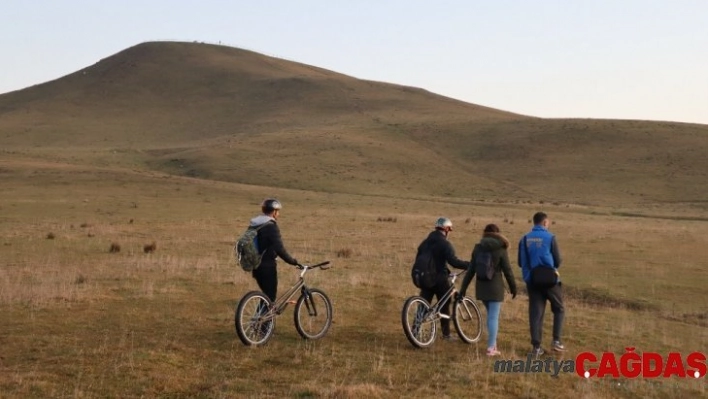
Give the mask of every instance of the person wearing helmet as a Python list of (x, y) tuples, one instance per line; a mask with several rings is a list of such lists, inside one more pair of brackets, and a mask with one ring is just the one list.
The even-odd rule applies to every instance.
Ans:
[[(439, 217), (435, 223), (434, 230), (421, 243), (418, 247), (416, 257), (423, 256), (427, 256), (433, 260), (437, 273), (437, 277), (435, 286), (431, 288), (421, 288), (420, 295), (430, 303), (435, 295), (438, 301), (449, 290), (450, 286), (449, 275), (450, 271), (447, 267), (447, 263), (457, 269), (468, 269), (471, 263), (457, 258), (453, 245), (448, 239), (448, 235), (452, 230), (452, 224), (451, 220), (445, 217)], [(443, 339), (452, 339), (450, 333), (450, 320), (442, 317), (441, 324)], [(450, 302), (449, 300), (443, 305), (442, 312), (448, 315), (450, 314)]]
[(298, 261), (289, 254), (285, 248), (283, 243), (277, 222), (282, 206), (280, 202), (274, 198), (267, 198), (261, 203), (262, 214), (251, 219), (250, 226), (255, 228), (262, 226), (258, 231), (257, 236), (257, 242), (259, 250), (263, 254), (259, 266), (252, 271), (252, 275), (262, 292), (268, 296), (274, 302), (277, 296), (277, 279), (276, 258), (279, 257), (289, 264), (294, 265), (299, 265)]

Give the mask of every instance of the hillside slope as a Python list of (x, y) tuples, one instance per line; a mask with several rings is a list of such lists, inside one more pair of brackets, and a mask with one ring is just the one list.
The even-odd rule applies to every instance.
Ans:
[(704, 183), (708, 172), (708, 126), (664, 122), (533, 118), (456, 100), (416, 88), (358, 79), (331, 71), (230, 47), (191, 43), (156, 42), (139, 44), (102, 60), (93, 65), (56, 80), (0, 96), (0, 140), (5, 156), (39, 158), (63, 162), (158, 170), (181, 175), (261, 185), (323, 191), (413, 197), (439, 196), (459, 200), (509, 201), (623, 205), (630, 204), (686, 203), (704, 210), (708, 200)]
[(260, 134), (296, 128), (319, 129), (329, 126), (376, 126), (382, 123), (398, 123), (409, 120), (510, 118), (513, 114), (457, 101), (414, 88), (362, 80), (314, 67), (229, 47), (203, 44), (170, 42), (139, 44), (65, 77), (19, 91), (0, 96), (0, 110), (4, 144), (20, 144), (90, 146), (120, 145), (128, 141), (140, 146), (186, 143), (219, 137)]

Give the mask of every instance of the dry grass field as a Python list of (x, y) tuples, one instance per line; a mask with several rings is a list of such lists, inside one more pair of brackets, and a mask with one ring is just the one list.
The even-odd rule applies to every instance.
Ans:
[[(486, 397), (696, 397), (706, 395), (705, 379), (581, 379), (576, 375), (494, 374), (492, 361), (484, 356), (486, 332), (478, 345), (439, 341), (429, 350), (416, 350), (407, 342), (400, 325), (400, 309), (405, 298), (415, 293), (408, 272), (415, 249), (438, 215), (448, 215), (456, 224), (451, 239), (461, 257), (467, 257), (484, 224), (494, 221), (513, 242), (530, 227), (529, 216), (539, 208), (549, 213), (566, 260), (563, 277), (568, 295), (565, 341), (570, 350), (562, 358), (569, 359), (583, 351), (624, 353), (626, 347), (658, 353), (705, 351), (708, 340), (705, 285), (708, 280), (704, 259), (708, 253), (708, 225), (705, 220), (617, 216), (610, 209), (543, 205), (497, 205), (441, 199), (409, 200), (374, 196), (321, 193), (215, 182), (160, 174), (13, 160), (0, 162), (4, 195), (0, 197), (2, 266), (0, 273), (0, 390), (5, 398), (48, 397), (280, 397), (319, 398), (468, 397), (483, 392)], [(327, 336), (317, 342), (303, 341), (294, 329), (291, 309), (279, 318), (274, 339), (262, 348), (243, 347), (233, 328), (233, 312), (240, 296), (257, 287), (251, 277), (237, 268), (231, 258), (231, 242), (257, 210), (261, 198), (276, 195), (285, 203), (280, 225), (288, 250), (303, 262), (333, 261), (331, 270), (313, 272), (309, 283), (326, 291), (335, 303), (334, 323)], [(499, 344), (505, 358), (524, 359), (529, 348), (525, 294), (503, 306)], [(297, 274), (283, 264), (279, 269), (281, 293)], [(156, 251), (145, 254), (142, 247), (155, 241)], [(110, 253), (112, 243), (120, 245), (120, 252)], [(550, 320), (547, 315), (545, 337), (549, 339)]]
[[(564, 340), (570, 351), (553, 359), (571, 359), (583, 352), (623, 354), (628, 346), (642, 352), (707, 352), (708, 334), (708, 207), (708, 126), (668, 122), (538, 119), (453, 100), (420, 89), (361, 80), (322, 69), (228, 47), (189, 43), (143, 43), (54, 81), (0, 96), (0, 398), (423, 398), (434, 397), (543, 398), (682, 398), (707, 396), (706, 378), (580, 378), (575, 374), (497, 374), (485, 353), (486, 332), (478, 345), (439, 341), (426, 351), (412, 348), (401, 329), (400, 314), (404, 299), (416, 293), (408, 275), (415, 250), (439, 215), (450, 217), (456, 225), (450, 238), (461, 258), (467, 258), (486, 223), (496, 223), (513, 243), (530, 228), (531, 214), (542, 209), (550, 215), (564, 258), (562, 274), (568, 304)], [(303, 342), (294, 328), (291, 308), (278, 318), (275, 337), (264, 347), (244, 347), (236, 336), (233, 319), (238, 299), (258, 286), (232, 259), (232, 243), (267, 196), (276, 196), (285, 204), (280, 224), (286, 247), (300, 262), (332, 261), (333, 268), (308, 274), (310, 284), (325, 291), (334, 303), (334, 322), (326, 338)], [(501, 313), (499, 345), (505, 359), (524, 359), (530, 347), (525, 293), (512, 300), (508, 296)], [(283, 264), (279, 265), (280, 293), (296, 280), (296, 271)], [(547, 311), (544, 341), (549, 341), (551, 311)], [(515, 245), (509, 252), (519, 282)]]

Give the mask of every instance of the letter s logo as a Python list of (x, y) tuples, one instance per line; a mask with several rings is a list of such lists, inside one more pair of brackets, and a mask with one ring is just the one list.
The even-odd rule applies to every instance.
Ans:
[(702, 353), (698, 352), (694, 352), (689, 354), (686, 359), (688, 367), (694, 368), (688, 370), (687, 376), (696, 378), (705, 377), (707, 372), (706, 361), (706, 356)]

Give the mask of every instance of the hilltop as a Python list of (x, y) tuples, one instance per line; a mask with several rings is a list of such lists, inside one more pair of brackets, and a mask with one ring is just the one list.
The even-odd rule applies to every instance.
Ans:
[(5, 156), (158, 171), (201, 178), (308, 190), (408, 197), (447, 197), (453, 201), (479, 201), (550, 202), (572, 204), (636, 204), (679, 203), (705, 207), (704, 183), (708, 169), (708, 126), (667, 122), (535, 118), (460, 101), (417, 88), (364, 80), (316, 67), (230, 47), (196, 43), (150, 42), (133, 46), (65, 77), (0, 96), (0, 144), (5, 150)]

